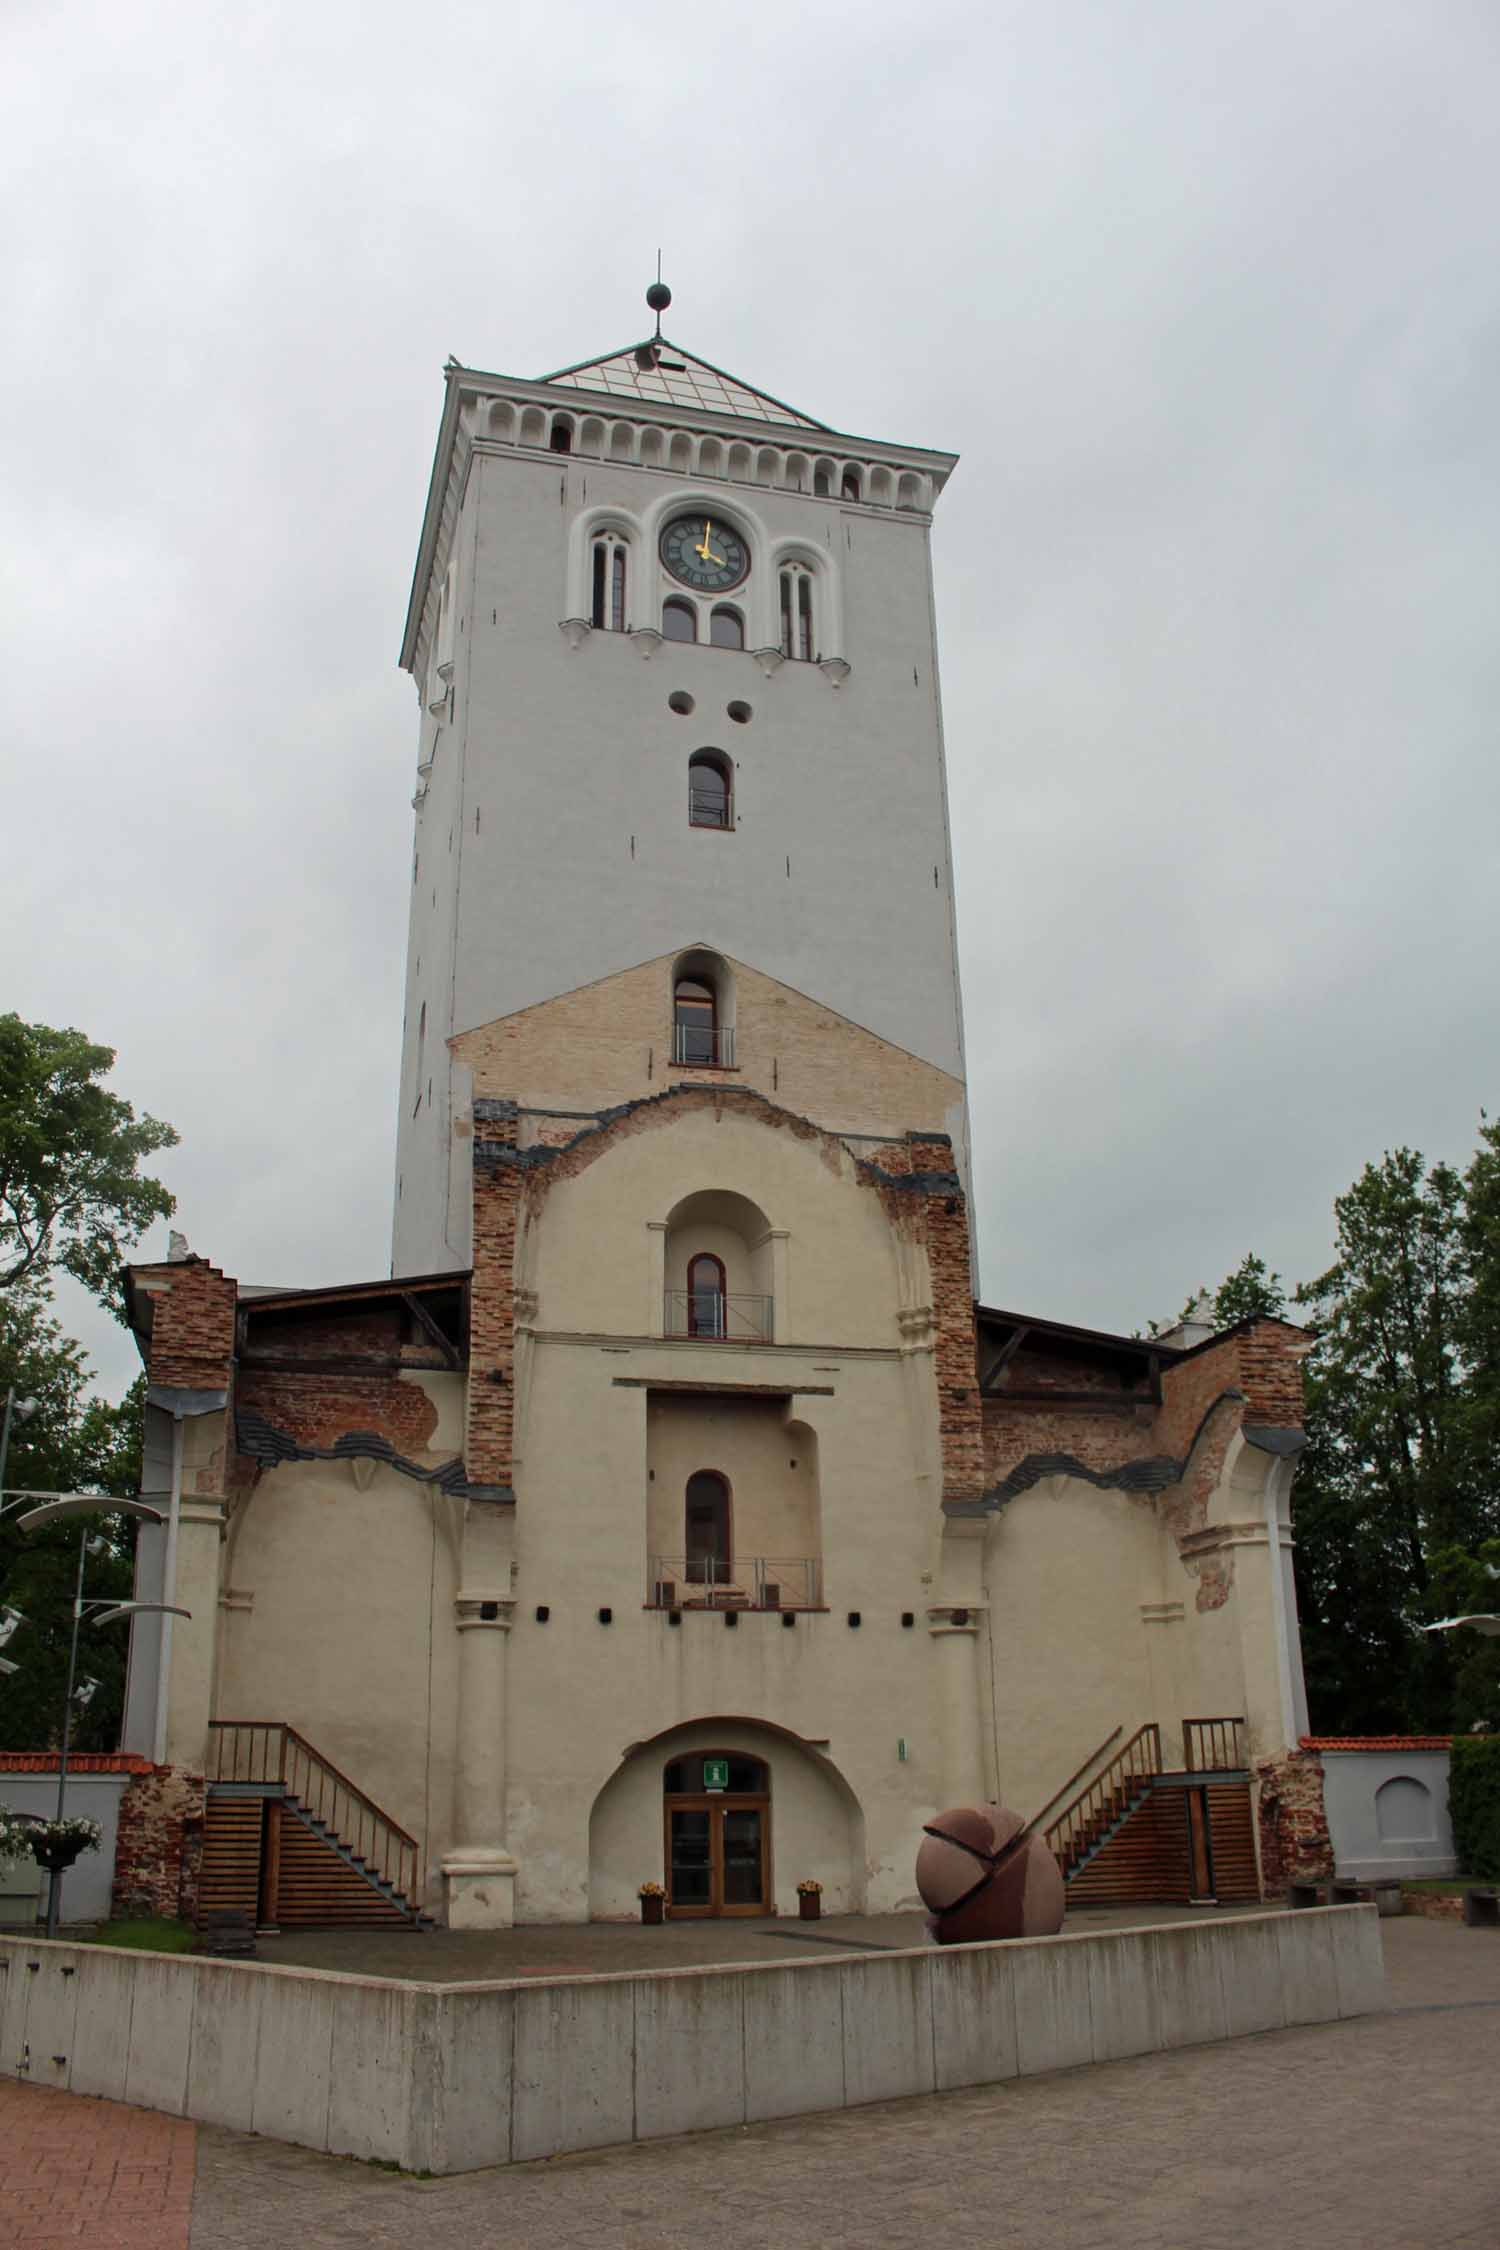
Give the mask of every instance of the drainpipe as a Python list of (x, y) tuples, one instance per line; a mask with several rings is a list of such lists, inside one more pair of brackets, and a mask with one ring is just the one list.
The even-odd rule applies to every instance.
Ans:
[[(184, 1427), (181, 1413), (173, 1416), (170, 1500), (161, 1598), (165, 1604), (175, 1601), (176, 1560), (181, 1501), (184, 1448)], [(153, 1761), (158, 1767), (166, 1763), (168, 1709), (170, 1685), (173, 1619), (168, 1610), (161, 1618)]]

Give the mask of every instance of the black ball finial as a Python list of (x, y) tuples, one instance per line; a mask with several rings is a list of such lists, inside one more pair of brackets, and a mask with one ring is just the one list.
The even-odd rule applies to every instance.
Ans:
[(646, 301), (650, 309), (659, 315), (669, 307), (672, 301), (671, 289), (663, 282), (658, 280), (649, 286), (646, 292)]

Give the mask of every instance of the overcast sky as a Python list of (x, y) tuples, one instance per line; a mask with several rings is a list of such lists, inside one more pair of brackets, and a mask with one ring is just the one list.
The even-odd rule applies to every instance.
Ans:
[[(1462, 1161), (1500, 1087), (1496, 1032), (1500, 665), (1500, 16), (1491, 0), (990, 0), (988, 5), (514, 6), (5, 0), (0, 15), (5, 793), (0, 1004), (114, 1045), (119, 1090), (181, 1131), (166, 1170), (191, 1244), (241, 1279), (308, 1285), (387, 1271), (417, 701), (396, 662), (447, 357), (530, 376), (634, 340), (661, 244), (675, 339), (840, 429), (960, 451), (934, 530), (986, 1301), (1129, 1331), (1257, 1250), (1294, 1281), (1328, 1262), (1331, 1202), (1368, 1159), (1402, 1140)], [(71, 1296), (62, 1308), (116, 1390), (135, 1356), (108, 1320)]]

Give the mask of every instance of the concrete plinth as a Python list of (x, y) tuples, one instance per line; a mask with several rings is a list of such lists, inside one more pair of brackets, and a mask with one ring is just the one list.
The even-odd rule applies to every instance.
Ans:
[(510, 1853), (500, 1850), (489, 1852), (454, 1852), (442, 1862), (447, 1926), (454, 1929), (506, 1929), (514, 1926), (514, 1900), (517, 1863)]

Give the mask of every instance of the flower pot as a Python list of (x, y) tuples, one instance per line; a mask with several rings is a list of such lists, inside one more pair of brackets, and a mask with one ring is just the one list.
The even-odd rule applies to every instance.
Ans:
[(659, 1896), (645, 1896), (640, 1899), (641, 1919), (644, 1925), (660, 1925), (664, 1919), (665, 1899)]
[(808, 1920), (820, 1918), (821, 1906), (821, 1894), (809, 1893), (799, 1893), (799, 1908), (800, 1918)]

